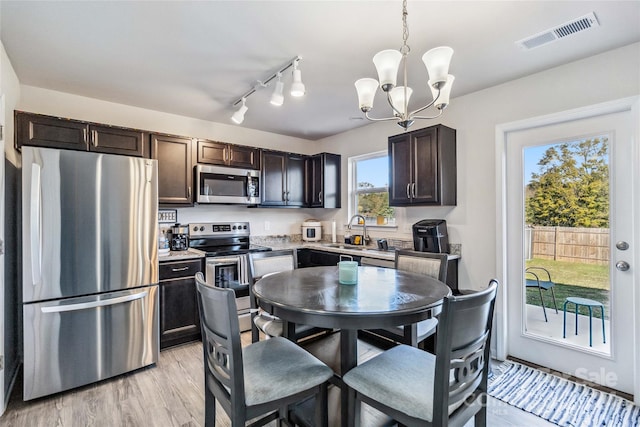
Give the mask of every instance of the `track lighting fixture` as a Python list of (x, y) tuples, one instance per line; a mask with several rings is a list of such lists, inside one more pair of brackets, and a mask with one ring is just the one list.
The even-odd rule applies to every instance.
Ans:
[(248, 109), (246, 106), (246, 99), (260, 88), (268, 87), (271, 83), (275, 81), (274, 90), (270, 99), (270, 103), (276, 106), (282, 106), (284, 102), (284, 84), (282, 81), (283, 72), (293, 67), (292, 78), (292, 83), (290, 92), (291, 96), (298, 97), (305, 95), (305, 86), (302, 81), (301, 76), (301, 72), (299, 68), (299, 63), (302, 58), (300, 56), (296, 56), (278, 69), (279, 70), (269, 76), (263, 81), (257, 80), (253, 87), (232, 103), (234, 107), (241, 103), (242, 105), (231, 117), (232, 121), (237, 124), (243, 123), (245, 113)]
[(246, 99), (242, 97), (242, 106), (232, 115), (231, 119), (234, 123), (239, 124), (240, 124), (244, 121), (244, 117), (246, 112), (248, 108), (246, 105)]
[(301, 72), (298, 68), (298, 64), (299, 60), (296, 60), (293, 65), (294, 68), (293, 73), (293, 81), (291, 87), (291, 91), (290, 89), (291, 96), (298, 97), (304, 96), (305, 92), (305, 87), (302, 81), (301, 76)]
[(277, 76), (278, 80), (275, 85), (274, 91), (271, 97), (270, 103), (273, 105), (278, 106), (282, 106), (284, 101), (284, 97), (283, 92), (284, 85), (281, 80), (281, 73), (278, 73)]

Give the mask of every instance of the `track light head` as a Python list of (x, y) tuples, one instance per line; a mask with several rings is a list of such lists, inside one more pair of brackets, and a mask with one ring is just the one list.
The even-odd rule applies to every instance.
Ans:
[(274, 91), (272, 94), (270, 102), (273, 105), (278, 106), (282, 106), (284, 101), (284, 97), (283, 92), (284, 85), (282, 81), (281, 80), (281, 73), (278, 73), (277, 76), (278, 80), (275, 85)]
[(242, 102), (242, 106), (232, 115), (231, 119), (234, 123), (238, 124), (242, 124), (243, 123), (245, 114), (248, 109), (248, 108), (245, 104), (245, 100), (243, 97)]
[(305, 95), (305, 86), (302, 82), (301, 77), (301, 72), (298, 68), (298, 60), (296, 60), (293, 65), (294, 65), (293, 76), (293, 81), (291, 87), (291, 96), (300, 97)]

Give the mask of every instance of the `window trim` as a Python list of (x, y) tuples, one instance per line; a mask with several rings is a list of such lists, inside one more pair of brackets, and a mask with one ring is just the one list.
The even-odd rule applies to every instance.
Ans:
[[(356, 214), (357, 198), (357, 194), (377, 193), (383, 191), (388, 191), (389, 187), (373, 187), (362, 191), (358, 191), (357, 182), (357, 162), (382, 157), (390, 157), (387, 149), (350, 157), (348, 159), (348, 177), (349, 181), (348, 196), (348, 214), (347, 223), (352, 216)], [(396, 215), (396, 223), (391, 225), (379, 225), (367, 224), (367, 228), (396, 229), (398, 228), (398, 219)]]

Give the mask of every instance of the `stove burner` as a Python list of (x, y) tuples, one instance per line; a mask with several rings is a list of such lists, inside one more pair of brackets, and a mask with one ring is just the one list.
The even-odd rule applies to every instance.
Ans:
[(232, 255), (245, 254), (253, 252), (270, 251), (270, 248), (262, 246), (250, 244), (250, 228), (248, 222), (237, 222), (233, 223), (195, 223), (189, 224), (189, 246), (205, 252), (207, 257), (225, 256)]

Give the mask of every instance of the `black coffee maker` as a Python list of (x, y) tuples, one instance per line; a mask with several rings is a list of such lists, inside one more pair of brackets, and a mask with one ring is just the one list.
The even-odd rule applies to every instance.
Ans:
[(188, 250), (189, 246), (188, 229), (187, 225), (176, 224), (172, 227), (171, 232), (170, 249), (173, 251), (183, 251)]
[(441, 219), (426, 219), (418, 222), (412, 226), (413, 230), (414, 250), (421, 252), (444, 253), (448, 253), (449, 249), (449, 246), (446, 221)]

